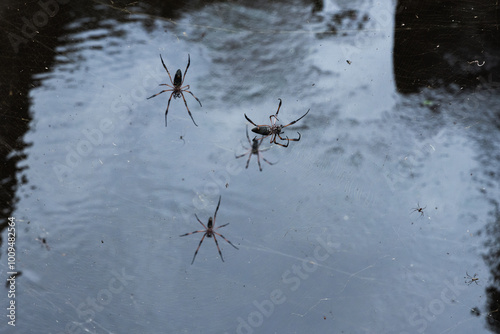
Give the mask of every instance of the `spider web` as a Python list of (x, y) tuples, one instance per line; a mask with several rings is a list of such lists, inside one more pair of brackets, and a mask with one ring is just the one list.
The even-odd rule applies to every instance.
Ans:
[[(392, 77), (391, 52), (395, 30), (392, 16), (400, 9), (393, 4), (328, 2), (323, 5), (284, 4), (196, 3), (180, 12), (136, 3), (96, 2), (75, 20), (62, 8), (51, 20), (63, 20), (62, 31), (43, 30), (29, 46), (50, 53), (42, 59), (32, 56), (26, 68), (33, 68), (22, 113), (5, 112), (3, 117), (14, 119), (14, 134), (5, 131), (2, 146), (15, 166), (16, 185), (3, 184), (9, 203), (4, 214), (18, 218), (19, 314), (20, 331), (31, 332), (42, 326), (53, 332), (87, 331), (93, 333), (150, 332), (282, 332), (293, 333), (338, 331), (371, 333), (468, 332), (481, 330), (487, 322), (490, 331), (496, 331), (495, 272), (495, 237), (497, 177), (491, 175), (498, 166), (494, 112), (474, 113), (478, 110), (496, 110), (496, 79), (481, 75), (480, 84), (463, 92), (452, 84), (411, 95), (398, 94)], [(246, 142), (244, 113), (261, 125), (275, 112), (278, 97), (284, 100), (278, 121), (287, 124), (312, 109), (304, 119), (283, 131), (292, 138), (300, 131), (302, 138), (285, 149), (264, 141), (266, 158), (278, 162), (259, 171), (254, 156), (248, 168), (234, 156), (244, 151), (239, 140)], [(166, 96), (145, 101), (167, 79), (157, 54), (161, 53), (171, 69), (185, 67), (186, 52), (192, 56), (186, 83), (204, 103), (201, 109), (192, 98), (186, 99), (200, 127), (194, 128), (181, 100), (171, 101), (168, 128), (163, 127)], [(192, 266), (190, 262), (202, 234), (179, 239), (179, 235), (200, 228), (194, 213), (205, 223), (212, 214), (220, 194), (222, 198), (216, 226), (228, 223), (220, 232), (240, 249), (219, 242), (225, 261), (220, 261), (214, 242), (206, 237)], [(480, 64), (456, 51), (451, 62), (475, 68)], [(463, 282), (466, 272), (479, 277), (478, 285)], [(426, 208), (424, 216), (410, 211), (417, 203)], [(21, 18), (12, 16), (8, 20), (15, 27)], [(490, 58), (480, 69), (492, 69)], [(454, 83), (454, 72), (444, 79)], [(22, 133), (24, 144), (15, 144)], [(52, 33), (59, 42), (49, 43)], [(484, 252), (487, 262), (477, 259)]]

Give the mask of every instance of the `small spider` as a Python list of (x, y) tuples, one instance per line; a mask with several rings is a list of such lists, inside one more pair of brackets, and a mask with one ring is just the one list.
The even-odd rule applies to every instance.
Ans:
[[(302, 116), (298, 119), (286, 125), (282, 125), (276, 124), (278, 120), (277, 116), (279, 112), (282, 102), (281, 98), (279, 104), (278, 109), (275, 115), (270, 116), (271, 125), (258, 125), (248, 118), (248, 117), (245, 113), (244, 115), (247, 120), (256, 127), (252, 129), (252, 132), (263, 135), (262, 139), (268, 136), (271, 136), (271, 140), (270, 142), (284, 147), (288, 147), (290, 141), (299, 141), (301, 137), (300, 133), (298, 132), (300, 138), (292, 139), (287, 138), (282, 138), (281, 135), (283, 133), (282, 129), (289, 126), (294, 124), (300, 120), (307, 115), (310, 109)], [(277, 137), (282, 140), (286, 140), (287, 144), (285, 145), (277, 142)]]
[[(248, 127), (247, 125), (246, 132), (247, 139), (251, 146), (246, 153), (236, 156), (236, 158), (240, 158), (248, 154), (248, 158), (246, 166), (247, 169), (251, 158), (253, 154), (257, 155), (259, 169), (262, 171), (262, 168), (260, 162), (261, 152), (266, 151), (270, 149), (268, 146), (268, 148), (260, 149), (260, 146), (262, 142), (264, 137), (260, 138), (260, 140), (255, 137), (254, 137), (251, 142), (248, 133)], [(263, 160), (269, 164), (271, 165), (275, 164), (270, 162), (263, 157), (262, 158)]]
[(206, 227), (195, 214), (195, 216), (200, 224), (206, 229), (204, 230), (200, 230), (180, 235), (180, 237), (186, 236), (197, 233), (204, 233), (204, 234), (194, 254), (193, 259), (191, 264), (193, 264), (196, 256), (201, 245), (205, 237), (209, 238), (213, 237), (215, 242), (222, 261), (224, 262), (222, 254), (220, 249), (215, 235), (218, 235), (235, 248), (239, 249), (235, 246), (227, 239), (222, 235), (214, 231), (228, 225), (229, 223), (220, 226), (216, 228), (213, 227), (216, 219), (216, 215), (220, 205), (221, 200), (221, 196), (220, 196), (213, 218), (211, 216)]
[(189, 109), (185, 98), (183, 92), (190, 93), (199, 103), (201, 107), (202, 105), (200, 101), (192, 92), (188, 90), (191, 87), (188, 85), (182, 87), (188, 69), (190, 65), (190, 56), (188, 53), (188, 63), (185, 71), (184, 72), (184, 79), (182, 75), (182, 72), (179, 68), (176, 73), (173, 82), (169, 72), (160, 54), (161, 61), (164, 67), (168, 74), (171, 84), (160, 84), (160, 86), (166, 86), (171, 89), (166, 89), (158, 93), (151, 96), (146, 99), (150, 99), (164, 92), (172, 92), (168, 101), (167, 108), (165, 114), (165, 126), (167, 126), (167, 117), (169, 106), (172, 96), (176, 99), (182, 96), (187, 110), (189, 115), (196, 126), (198, 126), (195, 121)]
[(420, 207), (419, 203), (417, 203), (417, 207), (412, 209), (411, 213), (410, 214), (414, 212), (418, 212), (422, 215), (420, 216), (424, 216), (424, 212), (422, 211), (427, 207)]
[(43, 247), (44, 245), (46, 249), (49, 250), (50, 250), (50, 247), (47, 242), (46, 238), (38, 237), (34, 240), (40, 241)]
[(474, 275), (475, 276), (470, 276), (466, 271), (466, 276), (464, 278), (466, 279), (465, 284), (466, 282), (468, 286), (469, 285), (473, 283), (474, 281), (478, 286), (478, 282), (476, 282), (480, 279), (477, 276), (476, 272)]

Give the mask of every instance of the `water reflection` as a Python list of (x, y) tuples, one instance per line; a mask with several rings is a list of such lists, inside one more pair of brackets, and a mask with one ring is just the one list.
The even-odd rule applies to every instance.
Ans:
[[(26, 312), (23, 325), (30, 330), (44, 324), (56, 331), (131, 332), (234, 331), (295, 332), (399, 332), (438, 331), (470, 332), (482, 330), (485, 318), (476, 316), (485, 307), (475, 304), (482, 284), (488, 284), (490, 304), (482, 314), (495, 323), (495, 294), (473, 247), (480, 247), (481, 239), (463, 231), (480, 231), (492, 205), (477, 195), (479, 186), (490, 200), (495, 199), (497, 159), (496, 87), (484, 84), (474, 93), (437, 85), (418, 94), (398, 94), (419, 91), (423, 82), (439, 82), (441, 73), (425, 73), (429, 60), (417, 64), (411, 59), (433, 52), (415, 47), (430, 36), (421, 33), (410, 46), (398, 25), (402, 20), (399, 15), (413, 16), (397, 7), (395, 30), (392, 4), (313, 2), (151, 2), (127, 4), (122, 2), (63, 5), (30, 42), (6, 58), (11, 68), (1, 67), (9, 83), (20, 79), (15, 67), (32, 69), (16, 87), (9, 108), (20, 105), (10, 122), (18, 132), (7, 136), (9, 150), (22, 138), (33, 146), (19, 145), (25, 171), (8, 170), (10, 181), (24, 174), (27, 184), (6, 185), (9, 198), (20, 198), (16, 209), (9, 202), (7, 212), (32, 221), (19, 243), (24, 255), (21, 298)], [(245, 140), (245, 114), (258, 121), (273, 115), (278, 97), (285, 101), (279, 120), (286, 125), (311, 110), (292, 130), (301, 132), (301, 140), (284, 149), (273, 144), (266, 154), (279, 162), (270, 168), (243, 168), (243, 162), (234, 158), (241, 153), (240, 139)], [(187, 53), (193, 58), (188, 78), (204, 107), (190, 110), (200, 127), (195, 127), (180, 100), (169, 114), (169, 128), (164, 128), (165, 99), (147, 99), (167, 77), (158, 56), (161, 52), (168, 64), (185, 64)], [(220, 195), (224, 195), (223, 209), (216, 214), (222, 224), (231, 223), (230, 241), (240, 249), (236, 252), (224, 242), (198, 255), (192, 267), (193, 240), (177, 237), (197, 225), (196, 216), (211, 216)], [(496, 243), (495, 212), (488, 217), (489, 251)], [(24, 14), (11, 15), (16, 24), (2, 28), (19, 34)], [(477, 273), (481, 283), (467, 286), (462, 277), (467, 273)], [(464, 63), (485, 72), (486, 81), (492, 73), (486, 64)], [(480, 310), (456, 328), (456, 317), (470, 316), (473, 308)], [(445, 80), (462, 74), (451, 66)], [(425, 216), (410, 211), (417, 205), (425, 207)], [(494, 268), (495, 251), (486, 263)], [(391, 63), (394, 41), (394, 71)]]
[[(32, 144), (24, 138), (31, 126), (32, 114), (30, 110), (30, 91), (34, 86), (41, 85), (37, 77), (53, 64), (54, 49), (57, 42), (57, 37), (60, 33), (60, 28), (52, 26), (47, 27), (47, 34), (40, 36), (38, 43), (30, 43), (28, 40), (36, 36), (36, 30), (31, 19), (37, 19), (24, 13), (35, 13), (41, 9), (30, 3), (19, 2), (18, 6), (9, 6), (4, 3), (0, 6), (0, 28), (2, 32), (2, 46), (0, 71), (3, 81), (0, 87), (2, 102), (0, 141), (0, 178), (1, 182), (0, 207), (2, 215), (0, 219), (0, 232), (7, 228), (7, 218), (12, 217), (16, 209), (16, 204), (23, 196), (29, 196), (29, 192), (19, 193), (19, 186), (28, 183), (27, 170), (30, 166), (26, 165), (26, 149)], [(3, 232), (0, 238), (1, 256), (5, 250), (2, 238)], [(46, 14), (38, 19), (48, 19)]]
[[(449, 6), (444, 7), (438, 2), (413, 3), (408, 1), (398, 1), (396, 13), (396, 28), (394, 53), (395, 76), (398, 90), (404, 93), (416, 93), (429, 86), (443, 95), (433, 100), (439, 106), (446, 103), (461, 102), (457, 109), (449, 113), (447, 119), (453, 119), (455, 124), (462, 124), (466, 129), (472, 126), (479, 130), (468, 133), (468, 137), (477, 144), (477, 161), (481, 163), (482, 176), (474, 175), (474, 179), (482, 189), (497, 188), (499, 180), (496, 172), (488, 172), (493, 164), (495, 171), (500, 165), (500, 160), (497, 153), (498, 148), (491, 145), (491, 139), (499, 137), (498, 113), (493, 106), (498, 103), (499, 87), (495, 80), (499, 77), (498, 54), (498, 45), (495, 41), (499, 38), (498, 27), (499, 4), (486, 1), (474, 2), (465, 1)], [(500, 235), (497, 230), (499, 212), (496, 192), (490, 193), (483, 192), (491, 206), (486, 217), (489, 222), (477, 232), (485, 235), (486, 243), (484, 258), (493, 278), (488, 281), (486, 289), (488, 297), (485, 318), (489, 329), (493, 332), (500, 333), (499, 316), (498, 282), (500, 273), (497, 269), (499, 260), (498, 246)], [(458, 93), (457, 85), (466, 90), (474, 89), (474, 94), (465, 97)], [(469, 277), (469, 282), (478, 282)], [(478, 317), (481, 312), (474, 312)]]

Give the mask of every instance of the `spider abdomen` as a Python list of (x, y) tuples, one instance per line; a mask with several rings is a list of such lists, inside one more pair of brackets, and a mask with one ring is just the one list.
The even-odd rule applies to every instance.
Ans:
[(263, 126), (258, 126), (253, 128), (251, 131), (258, 134), (268, 136), (266, 135), (270, 135), (272, 133), (272, 129), (271, 127), (266, 125), (261, 125)]
[(176, 87), (180, 87), (182, 84), (182, 71), (179, 69), (178, 69), (175, 75), (173, 85)]

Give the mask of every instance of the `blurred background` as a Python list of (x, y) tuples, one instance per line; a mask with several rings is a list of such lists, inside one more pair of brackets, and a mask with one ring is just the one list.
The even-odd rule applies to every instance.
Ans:
[[(16, 327), (8, 325), (9, 283), (1, 290), (1, 333), (500, 333), (500, 271), (499, 224), (500, 210), (499, 7), (497, 1), (305, 1), (95, 1), (44, 0), (38, 1), (3, 1), (0, 5), (0, 197), (0, 278), (8, 279), (8, 217), (16, 218)], [(311, 110), (302, 120), (284, 129), (284, 136), (301, 139), (285, 148), (262, 141), (261, 172), (256, 157), (235, 159), (248, 148), (245, 114), (257, 124), (268, 124), (282, 98), (279, 123), (286, 125)], [(171, 83), (160, 59), (160, 53), (171, 74), (191, 63), (184, 82), (203, 106), (189, 94), (183, 95), (198, 127), (194, 125), (181, 98), (170, 100), (167, 128), (163, 122), (170, 91), (147, 100)], [(191, 261), (203, 233), (178, 237), (201, 228), (195, 214), (206, 224), (222, 197), (215, 226), (230, 223), (219, 231), (239, 249), (218, 238), (225, 262), (221, 261), (213, 238), (205, 238), (193, 265)]]

